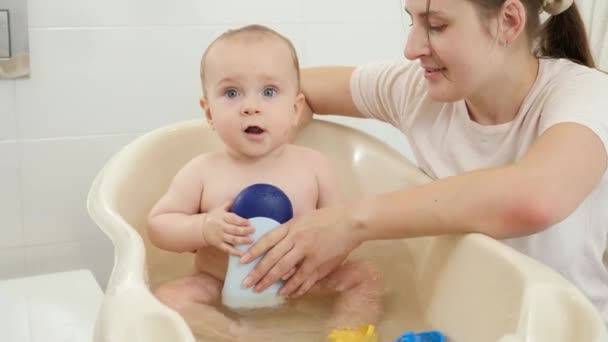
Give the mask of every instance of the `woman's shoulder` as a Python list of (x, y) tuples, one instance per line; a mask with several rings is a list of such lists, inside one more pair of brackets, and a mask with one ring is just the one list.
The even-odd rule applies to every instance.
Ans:
[[(560, 58), (540, 58), (541, 71), (541, 75), (549, 81), (560, 83), (561, 82), (565, 85), (572, 84), (572, 81), (597, 81), (603, 83), (608, 82), (608, 74), (600, 70), (583, 65), (580, 64), (568, 59)], [(581, 83), (576, 85), (589, 86), (594, 86), (594, 84), (587, 84)]]
[(360, 65), (354, 70), (351, 79), (351, 94), (353, 101), (357, 107), (364, 115), (384, 121), (396, 127), (402, 127), (405, 121), (409, 120), (420, 102), (425, 99), (426, 89), (424, 71), (418, 61), (410, 61), (403, 58), (397, 60), (386, 60)]
[(407, 84), (408, 89), (418, 88), (424, 85), (424, 75), (423, 70), (418, 62), (402, 58), (398, 59), (394, 59), (377, 61), (359, 65), (355, 69), (354, 74), (360, 81), (383, 84), (392, 88), (396, 86), (406, 86)]
[(578, 104), (587, 106), (595, 103), (608, 104), (608, 75), (602, 71), (576, 63), (567, 59), (541, 58), (539, 75), (536, 88), (540, 98), (549, 99), (554, 103), (563, 103)]
[(537, 86), (538, 91), (535, 103), (538, 104), (536, 112), (540, 115), (540, 132), (556, 124), (564, 122), (575, 122), (588, 127), (597, 132), (603, 140), (608, 139), (604, 133), (608, 123), (608, 117), (603, 113), (608, 106), (608, 75), (599, 70), (582, 65), (566, 59), (541, 59), (541, 76), (542, 83)]

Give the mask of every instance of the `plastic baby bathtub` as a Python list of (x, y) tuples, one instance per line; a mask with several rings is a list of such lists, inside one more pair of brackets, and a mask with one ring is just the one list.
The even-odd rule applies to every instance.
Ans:
[[(382, 341), (393, 341), (404, 332), (437, 329), (447, 335), (449, 341), (466, 342), (530, 342), (534, 341), (567, 342), (579, 341), (594, 342), (608, 341), (605, 325), (596, 310), (580, 292), (552, 270), (492, 239), (478, 234), (366, 242), (350, 258), (365, 258), (378, 264), (385, 273), (387, 286), (381, 322), (377, 325)], [(150, 208), (165, 190), (172, 177), (183, 164), (199, 153), (220, 148), (220, 142), (203, 120), (178, 123), (155, 130), (133, 141), (116, 154), (98, 174), (89, 193), (88, 210), (94, 220), (113, 242), (115, 249), (115, 261), (95, 330), (95, 342), (143, 342), (196, 341), (182, 317), (156, 300), (149, 290), (160, 283), (192, 272), (193, 258), (190, 253), (178, 254), (162, 251), (150, 244), (146, 232), (146, 216)], [(347, 197), (387, 191), (427, 182), (428, 178), (406, 159), (385, 144), (357, 130), (326, 121), (314, 120), (297, 138), (297, 143), (320, 150), (332, 160), (339, 174), (340, 185)], [(269, 324), (282, 324), (287, 331), (297, 328), (299, 322), (287, 319), (282, 315)], [(295, 335), (289, 337), (272, 339), (278, 341), (294, 341)]]

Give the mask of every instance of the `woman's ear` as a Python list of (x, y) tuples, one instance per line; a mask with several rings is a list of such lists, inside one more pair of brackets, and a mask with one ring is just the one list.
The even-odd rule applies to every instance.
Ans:
[(506, 0), (503, 6), (499, 20), (500, 20), (500, 30), (498, 33), (498, 40), (502, 45), (506, 47), (513, 44), (525, 30), (526, 24), (526, 10), (521, 0)]
[(199, 100), (200, 107), (203, 109), (205, 117), (209, 125), (209, 126), (213, 128), (212, 114), (210, 109), (208, 103), (207, 99), (205, 97), (201, 97)]

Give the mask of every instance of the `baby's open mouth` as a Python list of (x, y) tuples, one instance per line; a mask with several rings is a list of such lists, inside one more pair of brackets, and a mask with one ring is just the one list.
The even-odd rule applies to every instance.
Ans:
[(261, 134), (265, 132), (266, 131), (262, 128), (258, 126), (248, 126), (244, 131), (245, 133), (250, 134)]

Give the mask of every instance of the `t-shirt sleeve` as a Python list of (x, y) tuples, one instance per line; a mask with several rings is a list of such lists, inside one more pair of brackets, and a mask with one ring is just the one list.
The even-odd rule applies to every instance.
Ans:
[(405, 60), (388, 61), (362, 65), (355, 68), (351, 77), (350, 85), (352, 100), (359, 111), (365, 116), (383, 121), (402, 129), (410, 109), (413, 100), (420, 97), (416, 95), (422, 90), (420, 67), (416, 63)]
[(601, 139), (608, 154), (608, 75), (596, 70), (588, 69), (579, 70), (575, 73), (570, 73), (560, 81), (548, 97), (545, 104), (541, 118), (540, 127), (541, 134), (549, 128), (557, 124), (566, 122), (577, 123), (590, 129)]

